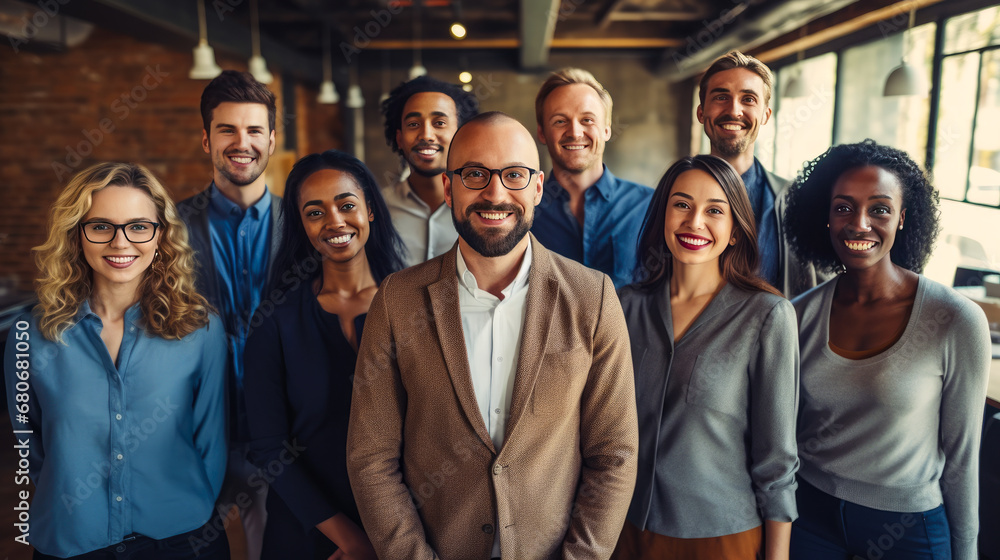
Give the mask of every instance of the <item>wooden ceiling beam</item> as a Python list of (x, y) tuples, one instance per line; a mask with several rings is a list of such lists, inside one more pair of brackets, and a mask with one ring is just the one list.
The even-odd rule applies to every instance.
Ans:
[[(905, 16), (913, 9), (918, 10), (942, 2), (943, 0), (870, 0), (863, 5), (853, 5), (805, 25), (805, 32), (795, 31), (762, 46), (761, 50), (754, 52), (754, 56), (764, 62), (770, 62), (794, 55), (798, 52), (813, 48), (881, 22), (895, 18), (901, 15)], [(901, 30), (906, 28), (906, 23), (902, 23)]]

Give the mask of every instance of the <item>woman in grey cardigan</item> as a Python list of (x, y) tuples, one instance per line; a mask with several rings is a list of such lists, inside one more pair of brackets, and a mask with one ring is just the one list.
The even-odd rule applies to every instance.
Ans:
[(938, 231), (937, 194), (917, 165), (904, 152), (869, 141), (834, 147), (806, 166), (788, 195), (785, 226), (795, 252), (804, 260), (826, 269), (840, 268), (844, 273), (794, 300), (798, 315), (801, 352), (801, 398), (798, 437), (800, 459), (799, 518), (793, 527), (792, 558), (807, 560), (846, 559), (853, 555), (876, 559), (939, 559), (974, 560), (977, 556), (978, 450), (990, 355), (988, 328), (984, 313), (968, 299), (920, 275)]
[(787, 559), (790, 523), (795, 517), (795, 474), (797, 463), (794, 432), (798, 381), (798, 351), (794, 312), (790, 303), (756, 274), (758, 259), (755, 225), (751, 206), (739, 174), (721, 158), (705, 155), (681, 159), (666, 172), (653, 196), (639, 240), (638, 284), (625, 288), (620, 295), (630, 334), (636, 385), (640, 438), (638, 478), (624, 530), (613, 559), (667, 558), (676, 559), (752, 560), (762, 553), (767, 560)]

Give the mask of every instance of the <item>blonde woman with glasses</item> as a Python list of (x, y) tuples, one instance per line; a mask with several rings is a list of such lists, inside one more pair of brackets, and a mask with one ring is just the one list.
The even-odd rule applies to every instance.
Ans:
[(194, 287), (192, 252), (187, 243), (187, 233), (165, 189), (144, 166), (125, 163), (100, 163), (78, 174), (60, 194), (52, 210), (47, 241), (36, 249), (38, 306), (15, 322), (7, 342), (4, 365), (9, 409), (17, 437), (26, 443), (30, 475), (35, 485), (30, 508), (31, 538), (36, 558), (229, 559), (229, 550), (223, 532), (206, 530), (222, 482), (226, 458), (224, 389), (227, 345), (221, 324)]

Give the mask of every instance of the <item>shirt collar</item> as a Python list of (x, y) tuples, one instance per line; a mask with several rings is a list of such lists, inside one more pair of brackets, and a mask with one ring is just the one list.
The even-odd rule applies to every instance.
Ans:
[[(85, 320), (91, 320), (102, 321), (92, 308), (88, 297), (81, 304), (76, 316), (76, 322), (79, 323)], [(140, 303), (136, 302), (127, 309), (124, 315), (124, 323), (127, 324), (139, 325), (142, 315)]]
[[(530, 240), (529, 240), (518, 272), (513, 281), (505, 288), (501, 292), (506, 298), (527, 284), (532, 260), (532, 249)], [(460, 247), (456, 248), (457, 253), (456, 264), (459, 283), (471, 293), (475, 296), (481, 291), (478, 287), (478, 283), (474, 275), (468, 268), (461, 251)]]
[[(222, 216), (237, 215), (242, 216), (244, 212), (238, 205), (230, 200), (221, 192), (213, 181), (210, 187), (210, 204), (213, 210)], [(263, 216), (267, 216), (270, 209), (271, 201), (266, 185), (263, 196), (255, 203), (247, 209), (253, 219), (259, 219)]]
[[(605, 164), (602, 164), (603, 171), (601, 176), (588, 190), (592, 189), (599, 194), (606, 200), (610, 200), (617, 191), (619, 187), (617, 179), (610, 171)], [(568, 195), (566, 191), (556, 179), (554, 170), (550, 168), (550, 172), (545, 182), (544, 187), (543, 198), (550, 197), (557, 199)]]
[(741, 177), (748, 188), (756, 189), (760, 184), (763, 174), (761, 171), (759, 162), (755, 157), (752, 164), (748, 169)]

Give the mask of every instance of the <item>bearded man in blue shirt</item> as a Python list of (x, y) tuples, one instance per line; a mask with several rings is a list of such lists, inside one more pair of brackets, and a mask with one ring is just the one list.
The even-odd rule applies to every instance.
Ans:
[(545, 182), (542, 200), (536, 209), (537, 217), (531, 231), (541, 243), (551, 250), (609, 275), (618, 289), (632, 282), (638, 235), (654, 189), (615, 177), (603, 162), (604, 145), (611, 137), (612, 97), (590, 72), (576, 68), (566, 68), (550, 75), (540, 88), (535, 101), (538, 140), (548, 148), (553, 167)]
[(769, 104), (774, 77), (768, 67), (755, 58), (736, 51), (732, 51), (713, 62), (701, 79), (697, 117), (710, 141), (711, 154), (726, 160), (740, 175), (746, 187), (756, 221), (760, 259), (760, 275), (790, 299), (808, 290), (827, 277), (818, 276), (812, 264), (800, 262), (787, 245), (782, 228), (786, 192), (791, 183), (767, 171), (754, 155), (755, 142), (761, 127), (768, 123), (772, 112)]
[(269, 295), (267, 281), (280, 239), (280, 198), (268, 192), (264, 174), (270, 155), (275, 151), (275, 95), (248, 73), (227, 70), (211, 81), (200, 98), (203, 127), (202, 147), (211, 157), (214, 168), (213, 181), (209, 188), (179, 203), (178, 209), (190, 232), (190, 244), (196, 253), (199, 290), (222, 316), (229, 342), (230, 374), (228, 386), (229, 420), (229, 457), (224, 485), (216, 506), (223, 517), (227, 517), (233, 505), (238, 506), (247, 540), (248, 560), (259, 560), (266, 518), (265, 504), (267, 489), (266, 478), (247, 459), (249, 437), (243, 393), (243, 353), (252, 324), (254, 312)]

